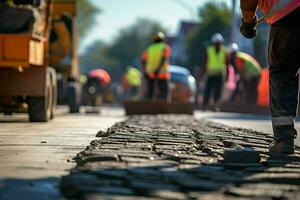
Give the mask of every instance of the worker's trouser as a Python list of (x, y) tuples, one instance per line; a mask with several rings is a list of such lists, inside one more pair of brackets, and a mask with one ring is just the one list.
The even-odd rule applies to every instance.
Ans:
[(216, 103), (218, 102), (220, 98), (222, 93), (223, 79), (223, 75), (221, 74), (219, 75), (208, 76), (207, 79), (205, 91), (204, 96), (203, 104), (203, 108), (206, 109), (209, 102), (210, 97), (212, 92), (214, 92), (214, 103)]
[(155, 88), (157, 88), (159, 94), (158, 99), (167, 100), (168, 100), (170, 95), (169, 94), (170, 90), (169, 89), (169, 80), (167, 79), (153, 79), (147, 78), (147, 98), (149, 99), (153, 99), (155, 94)]
[(257, 101), (258, 94), (257, 89), (258, 91), (258, 83), (259, 85), (260, 76), (254, 76), (256, 77), (252, 77), (247, 80), (242, 80), (243, 86), (243, 100), (246, 105), (256, 105)]
[(138, 97), (139, 93), (139, 88), (141, 87), (137, 86), (131, 86), (128, 88), (127, 95), (127, 99), (131, 100), (132, 99), (136, 99)]
[(270, 75), (270, 106), (274, 136), (274, 141), (279, 141), (285, 138), (290, 138), (295, 137), (297, 133), (294, 128), (294, 120), (297, 114), (298, 104), (298, 99), (299, 77), (298, 72), (300, 65), (300, 27), (291, 27), (277, 26), (273, 25), (271, 28), (269, 42), (269, 53)]

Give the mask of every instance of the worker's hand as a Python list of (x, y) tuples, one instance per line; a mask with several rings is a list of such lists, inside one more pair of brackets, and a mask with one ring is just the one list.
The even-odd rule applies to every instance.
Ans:
[(150, 78), (148, 77), (150, 76), (146, 73), (143, 73), (143, 77), (146, 79)]
[(252, 21), (247, 23), (242, 19), (242, 23), (240, 27), (240, 31), (242, 34), (244, 36), (249, 39), (253, 38), (257, 35), (257, 31), (256, 27), (257, 23), (257, 18), (255, 15), (255, 17)]
[(160, 71), (160, 68), (158, 68), (154, 73), (156, 77), (159, 73)]

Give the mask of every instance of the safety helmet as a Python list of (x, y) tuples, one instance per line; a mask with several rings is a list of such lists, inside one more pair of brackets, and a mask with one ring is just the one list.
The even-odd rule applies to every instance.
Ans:
[(215, 33), (212, 37), (211, 39), (212, 43), (223, 43), (224, 41), (224, 40), (223, 36), (219, 33)]
[(228, 48), (230, 53), (235, 53), (239, 51), (239, 47), (237, 43), (233, 43), (231, 44), (230, 44), (229, 48)]
[(156, 41), (164, 41), (165, 37), (165, 34), (162, 32), (158, 32), (153, 36), (153, 40)]

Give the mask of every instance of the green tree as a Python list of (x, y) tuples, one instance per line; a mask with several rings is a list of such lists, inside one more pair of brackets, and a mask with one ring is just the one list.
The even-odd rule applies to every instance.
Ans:
[[(204, 53), (205, 47), (210, 43), (210, 39), (213, 34), (217, 32), (222, 33), (228, 32), (231, 25), (231, 12), (225, 3), (220, 3), (208, 2), (208, 3), (199, 8), (198, 14), (199, 14), (200, 23), (198, 27), (192, 32), (187, 36), (186, 44), (188, 56), (188, 61), (187, 66), (197, 66), (202, 64)], [(222, 34), (225, 36), (225, 40), (230, 35)]]
[(122, 29), (117, 37), (113, 43), (108, 50), (108, 55), (113, 58), (117, 60), (120, 66), (124, 68), (130, 64), (137, 64), (140, 56), (147, 46), (151, 43), (154, 33), (165, 30), (159, 23), (146, 19), (138, 19), (136, 23), (126, 28)]
[(81, 42), (95, 23), (95, 16), (101, 12), (101, 10), (93, 4), (92, 4), (90, 0), (76, 0), (77, 6), (77, 10), (78, 14), (77, 18), (78, 22), (78, 32), (79, 42)]
[(141, 54), (147, 47), (151, 43), (154, 33), (165, 30), (159, 23), (146, 19), (138, 19), (133, 25), (123, 28), (116, 37), (114, 41), (110, 44), (106, 44), (100, 41), (93, 43), (85, 52), (81, 57), (81, 65), (84, 72), (92, 68), (101, 66), (105, 68), (110, 71), (114, 71), (117, 77), (124, 72), (127, 65), (133, 65), (138, 66)]
[(98, 40), (88, 47), (84, 54), (80, 57), (81, 69), (84, 74), (94, 68), (100, 67), (104, 68), (107, 66), (118, 66), (119, 64), (116, 59), (111, 58), (107, 55), (107, 51), (109, 47), (109, 46), (104, 43), (103, 42)]

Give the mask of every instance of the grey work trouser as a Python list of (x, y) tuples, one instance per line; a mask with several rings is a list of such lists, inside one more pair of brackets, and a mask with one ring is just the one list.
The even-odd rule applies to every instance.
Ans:
[(279, 141), (283, 139), (296, 137), (296, 131), (294, 128), (294, 121), (297, 115), (298, 105), (299, 77), (298, 73), (300, 65), (300, 27), (296, 27), (272, 26), (271, 28), (269, 42), (269, 53), (270, 75), (270, 106), (274, 136), (274, 141)]
[(159, 91), (159, 95), (158, 99), (162, 100), (166, 100), (166, 102), (169, 98), (170, 94), (169, 84), (169, 80), (167, 79), (153, 79), (147, 78), (147, 97), (149, 100), (153, 100), (151, 99), (155, 98), (155, 87), (156, 89), (156, 86)]
[(211, 75), (207, 77), (206, 86), (204, 94), (203, 107), (204, 109), (208, 106), (210, 97), (211, 97), (212, 92), (214, 92), (214, 96), (213, 94), (214, 100), (214, 104), (218, 103), (219, 99), (220, 100), (222, 93), (223, 79), (223, 75), (221, 74), (219, 75)]

